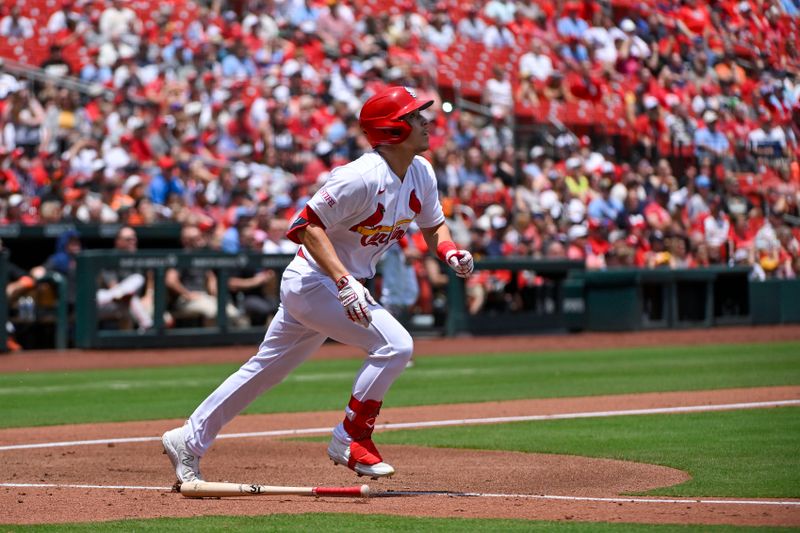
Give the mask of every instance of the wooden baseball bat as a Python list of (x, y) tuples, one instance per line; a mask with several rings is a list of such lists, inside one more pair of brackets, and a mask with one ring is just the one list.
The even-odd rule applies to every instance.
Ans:
[(369, 497), (370, 491), (369, 486), (365, 484), (360, 486), (344, 487), (305, 487), (275, 486), (252, 484), (243, 484), (223, 482), (216, 482), (196, 481), (181, 484), (178, 490), (184, 497), (192, 498), (213, 497), (227, 497), (269, 495), (329, 496), (336, 497)]

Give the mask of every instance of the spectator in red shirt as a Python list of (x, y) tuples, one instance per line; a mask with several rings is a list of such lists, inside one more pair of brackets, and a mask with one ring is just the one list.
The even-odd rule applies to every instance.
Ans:
[(155, 157), (153, 152), (147, 139), (147, 125), (144, 120), (138, 117), (133, 117), (127, 122), (132, 133), (122, 136), (120, 140), (123, 145), (127, 143), (127, 148), (131, 157), (142, 164), (147, 165), (152, 163)]
[(712, 27), (710, 11), (704, 3), (700, 3), (696, 0), (683, 0), (683, 5), (678, 9), (677, 14), (679, 23), (678, 26), (680, 30), (695, 35), (703, 36), (707, 34)]
[(646, 95), (643, 100), (644, 113), (638, 116), (634, 124), (634, 128), (637, 149), (643, 158), (653, 161), (660, 157), (660, 148), (669, 142), (669, 132), (661, 115), (660, 106), (658, 100), (654, 96)]
[(668, 205), (670, 196), (670, 190), (667, 185), (663, 184), (655, 191), (654, 199), (645, 206), (643, 213), (648, 224), (651, 228), (664, 232), (669, 229), (672, 223), (672, 217), (668, 209)]

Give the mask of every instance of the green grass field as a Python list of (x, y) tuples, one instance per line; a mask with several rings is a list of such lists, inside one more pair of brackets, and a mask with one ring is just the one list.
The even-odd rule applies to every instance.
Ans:
[[(452, 357), (419, 357), (420, 364), (402, 375), (387, 395), (386, 405), (403, 406), (541, 398), (800, 384), (800, 342), (785, 343), (568, 352), (475, 355)], [(204, 397), (236, 369), (236, 365), (208, 365), (202, 366), (168, 367), (70, 372), (17, 373), (0, 375), (0, 428), (79, 423), (178, 418), (186, 417)], [(349, 397), (353, 376), (362, 361), (354, 360), (309, 361), (298, 369), (283, 383), (257, 400), (246, 413), (292, 412), (340, 409)]]
[[(651, 494), (680, 496), (757, 497), (800, 498), (800, 407), (783, 408), (665, 415), (630, 416), (382, 432), (381, 443), (389, 443), (566, 454), (621, 459), (664, 465), (687, 471), (693, 479), (681, 485), (659, 489)], [(417, 366), (402, 374), (385, 401), (392, 407), (449, 403), (785, 385), (800, 385), (800, 342), (523, 354), (501, 354), (449, 357), (419, 357)], [(183, 418), (236, 367), (228, 365), (0, 375), (0, 427), (173, 418)], [(309, 361), (280, 386), (264, 395), (246, 411), (250, 413), (290, 412), (340, 408), (349, 395), (350, 383), (361, 360)], [(338, 514), (244, 518), (220, 517), (184, 520), (142, 520), (83, 526), (0, 527), (0, 531), (136, 530), (141, 531), (216, 531), (226, 528), (245, 531), (352, 530), (353, 518)], [(370, 517), (369, 531), (688, 531), (685, 527), (620, 524), (580, 524), (519, 521), (470, 521), (391, 517)], [(754, 528), (702, 527), (703, 531), (750, 531)]]

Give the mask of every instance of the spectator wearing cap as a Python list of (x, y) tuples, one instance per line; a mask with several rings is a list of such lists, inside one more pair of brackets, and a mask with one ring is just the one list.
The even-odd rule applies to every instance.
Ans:
[(545, 151), (543, 147), (539, 145), (533, 145), (528, 154), (528, 158), (527, 163), (523, 165), (522, 170), (523, 174), (531, 179), (535, 182), (545, 178), (543, 170), (543, 159), (545, 155)]
[(100, 64), (99, 60), (100, 48), (97, 46), (92, 46), (87, 49), (88, 60), (81, 66), (79, 74), (80, 80), (86, 83), (96, 83), (101, 85), (108, 84), (113, 78), (113, 71), (110, 65), (106, 64)]
[(710, 177), (704, 174), (700, 174), (695, 178), (694, 185), (695, 192), (689, 199), (687, 203), (687, 216), (690, 224), (694, 225), (705, 213), (709, 212), (709, 198), (711, 194), (711, 187), (712, 183)]
[(588, 217), (601, 223), (607, 225), (615, 223), (620, 215), (624, 210), (623, 204), (618, 200), (610, 195), (614, 183), (609, 179), (604, 177), (599, 181), (598, 186), (600, 191), (600, 195), (591, 200), (587, 208), (587, 213)]
[(579, 260), (584, 261), (586, 258), (588, 246), (587, 245), (586, 239), (588, 235), (588, 231), (585, 224), (575, 224), (570, 226), (567, 232), (567, 239), (568, 243), (566, 257), (572, 260)]
[(661, 114), (661, 110), (657, 97), (650, 95), (646, 95), (643, 100), (643, 107), (645, 112), (637, 117), (634, 126), (637, 142), (637, 149), (642, 157), (649, 160), (655, 160), (660, 157), (661, 147), (669, 143), (669, 131)]
[(223, 234), (221, 242), (221, 250), (227, 253), (238, 253), (242, 248), (242, 244), (241, 237), (244, 233), (244, 228), (252, 225), (253, 219), (255, 215), (255, 210), (250, 207), (241, 206), (236, 208), (234, 215), (234, 224), (229, 227)]
[(26, 202), (24, 198), (21, 194), (16, 193), (4, 198), (0, 198), (0, 221), (3, 225), (14, 224), (14, 223), (29, 224), (36, 222), (36, 218), (29, 216)]
[(670, 190), (668, 185), (662, 183), (654, 192), (653, 199), (643, 208), (643, 214), (647, 223), (650, 228), (664, 232), (668, 230), (672, 223), (672, 216), (669, 210)]
[(701, 215), (698, 219), (698, 225), (709, 248), (717, 248), (723, 259), (728, 252), (727, 247), (728, 240), (731, 230), (731, 224), (729, 216), (723, 211), (722, 198), (717, 194), (710, 194), (708, 200), (709, 211)]
[(579, 199), (582, 203), (587, 203), (591, 193), (591, 185), (588, 178), (583, 171), (582, 166), (582, 160), (578, 157), (569, 157), (565, 163), (566, 170), (565, 185), (572, 196)]
[(137, 116), (133, 116), (128, 120), (127, 125), (130, 133), (121, 137), (120, 141), (126, 145), (125, 147), (128, 151), (131, 157), (142, 164), (149, 164), (156, 158), (147, 138), (147, 124), (144, 118)]
[(619, 30), (614, 33), (615, 38), (621, 38), (625, 44), (631, 56), (641, 61), (648, 59), (651, 55), (651, 50), (649, 46), (637, 33), (636, 25), (629, 17), (620, 22)]
[(182, 197), (185, 191), (185, 186), (179, 175), (177, 165), (175, 160), (168, 156), (163, 156), (158, 161), (158, 168), (150, 181), (149, 192), (149, 197), (155, 204), (166, 205), (170, 196), (175, 195)]
[(556, 29), (558, 34), (563, 40), (582, 41), (589, 29), (588, 23), (579, 17), (580, 5), (577, 1), (567, 1), (564, 6), (563, 16), (559, 18), (556, 24)]
[(55, 252), (47, 258), (42, 265), (34, 267), (31, 271), (32, 277), (38, 280), (45, 276), (49, 272), (56, 272), (64, 276), (67, 280), (68, 304), (70, 308), (74, 307), (76, 292), (76, 286), (77, 256), (82, 250), (82, 245), (79, 232), (73, 230), (67, 230), (59, 235), (56, 241)]
[(718, 120), (718, 116), (716, 112), (709, 110), (702, 115), (704, 126), (698, 129), (695, 133), (694, 139), (695, 149), (695, 155), (699, 161), (706, 159), (710, 160), (715, 167), (718, 163), (729, 164), (730, 144), (726, 136), (717, 128)]
[(173, 147), (177, 147), (179, 142), (173, 133), (173, 129), (176, 123), (175, 118), (171, 115), (164, 115), (156, 118), (156, 128), (148, 135), (147, 140), (155, 156), (160, 158), (171, 153)]
[(759, 118), (759, 126), (752, 129), (747, 135), (747, 145), (750, 152), (753, 156), (760, 160), (768, 160), (783, 157), (787, 151), (787, 142), (786, 133), (780, 125), (776, 124), (770, 111), (763, 109)]

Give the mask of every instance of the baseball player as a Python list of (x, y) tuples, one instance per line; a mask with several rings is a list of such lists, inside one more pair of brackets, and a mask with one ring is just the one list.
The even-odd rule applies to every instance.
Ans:
[(471, 253), (458, 249), (453, 242), (438, 200), (436, 181), (431, 164), (419, 155), (429, 148), (428, 120), (421, 113), (434, 102), (418, 100), (413, 89), (394, 85), (368, 99), (360, 112), (360, 126), (374, 149), (349, 164), (334, 169), (323, 187), (314, 194), (288, 230), (288, 237), (302, 246), (284, 272), (281, 284), (281, 303), (256, 354), (203, 401), (183, 426), (166, 432), (162, 438), (165, 453), (169, 456), (179, 481), (186, 482), (202, 479), (198, 462), (210, 447), (223, 426), (261, 394), (279, 383), (296, 367), (317, 350), (328, 337), (362, 349), (368, 354), (355, 378), (343, 421), (335, 427), (327, 452), (335, 464), (345, 465), (359, 474), (376, 478), (393, 475), (396, 470), (383, 460), (371, 437), (385, 394), (412, 356), (413, 342), (411, 336), (389, 312), (376, 303), (361, 281), (375, 275), (376, 264), (384, 251), (402, 237), (413, 220), (419, 226), (428, 244), (461, 277), (468, 277), (474, 268)]

